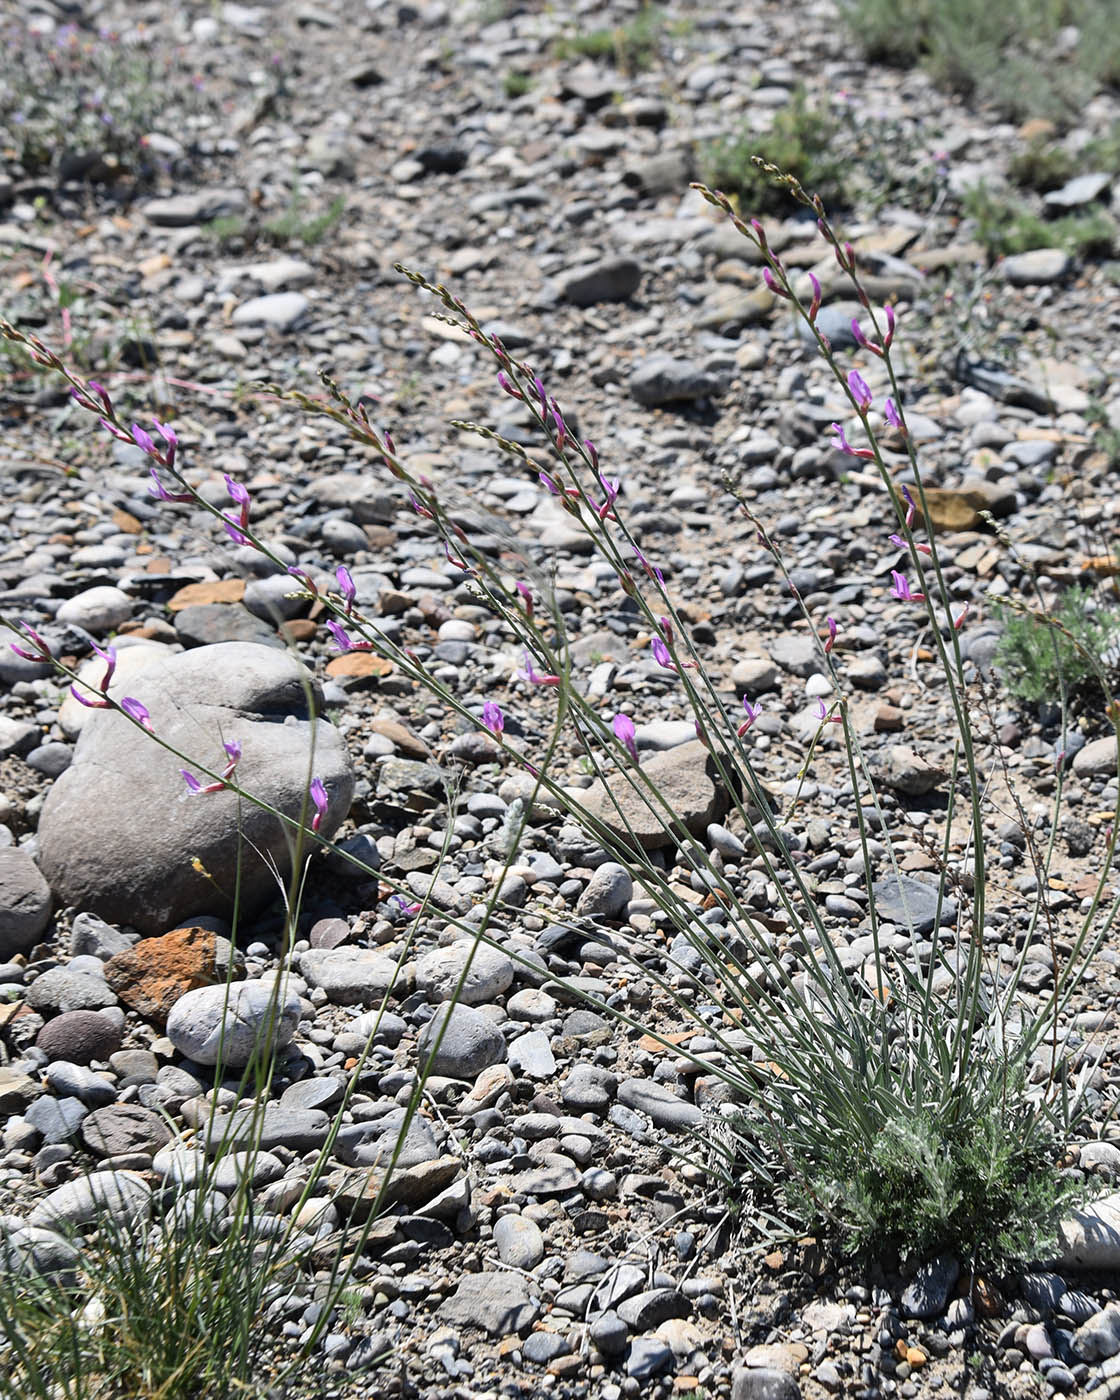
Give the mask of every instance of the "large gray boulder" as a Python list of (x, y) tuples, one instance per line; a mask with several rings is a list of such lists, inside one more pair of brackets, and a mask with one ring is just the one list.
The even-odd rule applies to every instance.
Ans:
[(254, 913), (280, 892), (270, 862), (285, 876), (291, 867), (290, 828), (271, 814), (226, 790), (208, 794), (189, 794), (180, 771), (203, 763), (217, 773), (226, 765), (222, 742), (237, 740), (243, 748), (235, 779), (245, 790), (291, 817), (297, 817), (305, 800), (313, 742), (313, 772), (325, 783), (329, 804), (320, 831), (329, 837), (345, 819), (353, 794), (353, 768), (340, 733), (326, 720), (310, 720), (305, 685), (310, 687), (316, 714), (323, 710), (321, 690), (297, 660), (281, 649), (250, 643), (221, 643), (174, 655), (133, 677), (128, 693), (147, 707), (155, 734), (186, 757), (180, 759), (115, 711), (93, 711), (78, 740), (72, 764), (56, 782), (43, 807), (39, 827), (39, 865), (59, 903), (86, 909), (113, 923), (129, 924), (146, 934), (161, 934), (187, 917), (207, 913), (228, 915), (241, 861), (239, 898), (242, 915)]

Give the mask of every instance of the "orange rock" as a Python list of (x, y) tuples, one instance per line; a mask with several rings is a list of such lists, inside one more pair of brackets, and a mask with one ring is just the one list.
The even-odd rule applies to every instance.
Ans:
[(225, 968), (218, 965), (216, 935), (211, 931), (192, 926), (174, 930), (163, 936), (143, 939), (133, 947), (110, 958), (105, 964), (105, 978), (122, 1002), (162, 1029), (173, 1004), (188, 991), (217, 983), (225, 977)]
[(357, 651), (345, 653), (332, 659), (326, 667), (327, 674), (333, 677), (345, 677), (355, 679), (384, 677), (392, 673), (393, 669), (392, 663), (370, 652)]
[(430, 757), (431, 751), (425, 742), (404, 725), (396, 721), (385, 719), (374, 719), (370, 725), (371, 731), (389, 739), (401, 753), (413, 758), (421, 760)]
[(234, 578), (232, 579), (205, 581), (187, 585), (177, 591), (168, 602), (167, 607), (174, 613), (189, 606), (240, 602), (243, 598), (245, 590), (245, 580)]
[(926, 1364), (927, 1358), (925, 1353), (920, 1349), (916, 1347), (910, 1347), (906, 1349), (905, 1358), (912, 1369), (918, 1369)]
[(309, 618), (297, 618), (282, 622), (277, 630), (285, 639), (296, 643), (307, 642), (313, 639), (317, 631), (317, 624)]

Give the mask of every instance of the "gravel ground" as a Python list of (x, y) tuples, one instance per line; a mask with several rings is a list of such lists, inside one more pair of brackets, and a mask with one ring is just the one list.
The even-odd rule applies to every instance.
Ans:
[[(574, 684), (607, 716), (624, 709), (728, 881), (788, 939), (777, 892), (716, 810), (678, 681), (653, 661), (641, 619), (533, 471), (450, 423), (475, 420), (530, 445), (534, 428), (474, 346), (393, 269), (397, 260), (448, 286), (543, 379), (620, 487), (619, 509), (657, 565), (722, 696), (762, 703), (750, 750), (760, 776), (788, 808), (827, 683), (790, 590), (727, 494), (731, 483), (774, 536), (809, 614), (838, 622), (836, 654), (919, 924), (931, 929), (953, 744), (948, 693), (912, 609), (891, 597), (892, 520), (878, 476), (836, 448), (827, 426), (850, 415), (833, 382), (761, 280), (752, 249), (691, 190), (707, 143), (750, 122), (761, 134), (798, 84), (827, 102), (857, 200), (842, 220), (875, 298), (896, 305), (906, 415), (928, 475), (951, 594), (971, 609), (961, 635), (985, 746), (991, 874), (984, 936), (995, 968), (1018, 957), (1037, 887), (1020, 821), (1045, 840), (1057, 773), (1066, 775), (1055, 860), (1022, 986), (1044, 997), (1099, 878), (1116, 800), (1116, 742), (1098, 699), (1083, 695), (1064, 734), (1052, 706), (1023, 707), (991, 675), (1001, 598), (1085, 581), (1105, 599), (1120, 503), (1097, 417), (1118, 426), (1116, 264), (1046, 248), (990, 265), (959, 196), (981, 180), (998, 187), (1032, 135), (934, 90), (924, 75), (862, 64), (830, 4), (664, 7), (648, 68), (566, 53), (560, 40), (632, 19), (627, 5), (386, 4), (53, 6), (37, 0), (13, 24), (5, 80), (18, 85), (28, 24), (80, 68), (144, 37), (159, 81), (114, 67), (115, 128), (149, 117), (142, 162), (60, 119), (38, 164), (5, 152), (0, 231), (8, 272), (3, 314), (107, 387), (123, 420), (172, 422), (187, 479), (226, 510), (225, 473), (251, 490), (254, 525), (283, 559), (323, 580), (345, 563), (364, 607), (394, 645), (414, 651), (472, 713), (500, 702), (510, 739), (531, 758), (548, 736), (549, 696), (517, 679), (521, 650), (466, 585), (394, 482), (340, 431), (254, 389), (262, 382), (316, 392), (323, 371), (392, 432), (403, 459), (514, 563), (549, 583), (571, 634)], [(533, 784), (494, 744), (367, 653), (339, 655), (314, 608), (203, 512), (152, 500), (144, 454), (96, 432), (60, 385), (11, 351), (2, 392), (0, 614), (28, 622), (96, 684), (94, 646), (116, 639), (124, 695), (149, 687), (190, 764), (222, 768), (218, 736), (244, 741), (242, 780), (284, 804), (306, 776), (285, 745), (305, 721), (274, 611), (311, 669), (332, 728), (322, 753), (332, 828), (381, 874), (316, 862), (292, 954), (280, 1075), (254, 1188), (260, 1211), (283, 1216), (297, 1200), (382, 992), (403, 960), (326, 1182), (352, 1195), (409, 1101), (417, 1055), (462, 964), (454, 930), (503, 882), (506, 915), (451, 1021), (407, 1155), (407, 1197), (370, 1235), (346, 1313), (333, 1318), (298, 1384), (262, 1396), (660, 1396), (693, 1390), (745, 1400), (844, 1395), (1120, 1395), (1120, 1213), (1025, 1272), (978, 1283), (949, 1258), (842, 1266), (815, 1240), (766, 1251), (737, 1229), (703, 1165), (681, 1162), (718, 1099), (718, 1081), (664, 1045), (719, 1058), (720, 1043), (686, 1022), (662, 979), (717, 1031), (721, 1021), (640, 887), (555, 810), (534, 811), (508, 864), (502, 851)], [(205, 986), (229, 955), (258, 990), (277, 974), (283, 920), (275, 901), (238, 930), (235, 956), (195, 855), (219, 884), (231, 878), (237, 805), (220, 796), (184, 801), (178, 761), (156, 759), (124, 721), (67, 703), (47, 666), (0, 657), (0, 1228), (80, 1220), (71, 1196), (91, 1165), (129, 1182), (128, 1212), (163, 1208), (203, 1109), (236, 1106), (236, 1079), (214, 1085)], [(826, 735), (786, 825), (814, 895), (858, 976), (868, 958), (866, 885), (843, 749)], [(1075, 1068), (1096, 1059), (1088, 1137), (1063, 1162), (1106, 1185), (1116, 1175), (1115, 936), (1102, 947), (1060, 1029)], [(785, 264), (826, 280), (821, 325), (882, 401), (883, 375), (849, 340), (852, 314), (826, 246), (793, 206), (765, 221)], [(268, 1315), (275, 1372), (319, 1316), (313, 1270)], [(1075, 154), (1120, 117), (1115, 95), (1088, 102), (1065, 141)], [(572, 980), (665, 1038), (643, 1037), (571, 1000), (553, 979)], [(1067, 188), (1064, 207), (1120, 208), (1107, 179)], [(666, 873), (703, 914), (708, 885), (669, 856)], [(431, 899), (413, 944), (394, 884)], [(592, 785), (575, 745), (561, 748), (559, 776), (574, 789)], [(921, 957), (923, 941), (902, 926), (897, 949)], [(904, 480), (903, 443), (886, 438), (888, 460)], [(649, 976), (625, 956), (640, 938)]]

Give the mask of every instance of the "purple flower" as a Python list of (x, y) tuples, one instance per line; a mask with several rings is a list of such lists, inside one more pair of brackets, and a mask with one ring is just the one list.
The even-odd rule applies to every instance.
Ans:
[(621, 712), (616, 714), (612, 722), (612, 729), (615, 736), (623, 745), (635, 763), (638, 762), (635, 725), (630, 717)]
[(121, 702), (121, 710), (134, 721), (149, 731), (154, 733), (149, 711), (143, 703), (132, 697), (124, 697)]
[(389, 897), (389, 903), (393, 904), (407, 914), (412, 915), (418, 913), (422, 906), (418, 903), (410, 901), (404, 896), (400, 894), (395, 894)]
[(790, 293), (776, 281), (769, 266), (763, 267), (763, 276), (765, 284), (772, 294), (783, 299), (790, 299)]
[(309, 795), (316, 810), (311, 823), (312, 832), (318, 832), (328, 808), (328, 798), (324, 783), (320, 778), (314, 777), (309, 788)]
[(886, 420), (891, 426), (900, 431), (906, 431), (893, 399), (889, 397), (885, 400), (884, 407), (884, 416)]
[(507, 394), (519, 400), (523, 400), (525, 395), (514, 385), (504, 373), (499, 371), (497, 377), (499, 385)]
[(373, 644), (365, 641), (357, 642), (352, 639), (341, 624), (333, 619), (328, 619), (325, 624), (335, 642), (337, 650), (344, 653), (352, 651), (373, 651)]
[(868, 449), (858, 449), (851, 446), (847, 439), (842, 425), (834, 422), (830, 426), (831, 430), (836, 436), (836, 440), (833, 446), (846, 455), (866, 460), (874, 460), (874, 453)]
[(656, 663), (662, 668), (676, 671), (676, 667), (666, 644), (662, 638), (658, 637), (653, 639), (651, 643), (651, 652)]
[(169, 469), (173, 467), (175, 454), (178, 446), (178, 439), (173, 429), (153, 418), (153, 424), (164, 439), (166, 447), (163, 457), (163, 464)]
[(348, 569), (344, 565), (340, 565), (336, 572), (336, 576), (344, 603), (347, 617), (351, 615), (356, 596), (356, 586)]
[(238, 517), (234, 517), (223, 515), (226, 531), (234, 542), (240, 545), (252, 544), (245, 532), (247, 528), (251, 504), (251, 499), (248, 490), (228, 474), (223, 474), (228, 495), (240, 509)]
[(822, 301), (822, 290), (819, 279), (810, 271), (808, 277), (812, 287), (813, 294), (811, 304), (808, 313), (808, 318), (811, 324), (815, 323)]
[(605, 493), (605, 498), (603, 502), (597, 509), (598, 518), (602, 521), (612, 512), (614, 504), (618, 496), (621, 485), (620, 481), (611, 482), (601, 475), (599, 481)]
[(851, 370), (847, 378), (848, 386), (851, 394), (861, 415), (866, 415), (872, 403), (872, 393), (866, 382), (857, 370)]
[(901, 487), (901, 492), (907, 504), (907, 511), (905, 519), (905, 524), (908, 529), (911, 526), (915, 517), (916, 511), (916, 505), (906, 485), (904, 483)]
[(195, 499), (191, 493), (170, 493), (163, 484), (156, 468), (154, 467), (149, 470), (154, 483), (149, 485), (149, 493), (153, 498), (169, 502), (190, 502)]
[(830, 714), (825, 705), (823, 699), (818, 699), (816, 712), (818, 720), (823, 724), (829, 722), (837, 724), (843, 723), (841, 716)]
[(482, 712), (481, 722), (484, 728), (496, 736), (500, 735), (504, 729), (504, 715), (500, 707), (497, 703), (490, 701), (484, 704)]
[(639, 564), (651, 579), (655, 579), (660, 586), (664, 587), (664, 576), (662, 571), (659, 567), (652, 565), (637, 546), (632, 546), (632, 550)]
[(517, 673), (517, 677), (535, 685), (556, 686), (561, 685), (561, 679), (558, 675), (550, 674), (543, 675), (536, 672), (533, 667), (532, 657), (527, 649), (523, 651), (524, 661), (524, 668)]
[(858, 319), (853, 318), (850, 323), (853, 338), (860, 347), (866, 349), (870, 350), (874, 348), (868, 340), (861, 327)]
[(313, 597), (317, 598), (319, 594), (318, 588), (311, 576), (303, 569), (297, 566), (289, 566), (287, 572), (300, 581), (303, 586), (311, 593)]
[(134, 443), (147, 455), (152, 456), (160, 455), (153, 440), (147, 432), (134, 423), (131, 427), (131, 432)]
[(825, 654), (831, 654), (837, 637), (838, 628), (834, 619), (830, 616), (826, 618), (828, 630), (828, 639), (825, 643), (824, 648)]
[(225, 789), (237, 766), (242, 754), (242, 746), (238, 740), (223, 741), (223, 747), (228, 760), (219, 779), (204, 785), (188, 771), (183, 769), (179, 770), (191, 794), (211, 794)]
[(70, 694), (77, 702), (86, 707), (106, 709), (107, 708), (113, 708), (111, 702), (103, 698), (86, 698), (78, 688), (76, 683), (69, 687)]
[(953, 623), (953, 628), (955, 632), (961, 630), (971, 606), (967, 601), (962, 610)]
[(926, 599), (924, 593), (912, 591), (906, 577), (897, 571), (892, 570), (891, 574), (893, 582), (892, 595), (901, 601), (914, 602), (922, 602)]
[(10, 644), (10, 649), (24, 659), (35, 662), (51, 661), (52, 657), (48, 645), (34, 628), (25, 622), (17, 625), (22, 629), (23, 639), (28, 640), (35, 649), (34, 653), (14, 644)]
[[(756, 721), (761, 710), (761, 707), (752, 706), (748, 698), (744, 696), (742, 704), (747, 717), (743, 723), (737, 728), (737, 737), (742, 738)], [(699, 738), (699, 726), (697, 726), (698, 732)]]
[(514, 586), (516, 590), (520, 595), (525, 605), (526, 615), (531, 619), (534, 614), (534, 602), (532, 594), (527, 584), (521, 581), (517, 581)]

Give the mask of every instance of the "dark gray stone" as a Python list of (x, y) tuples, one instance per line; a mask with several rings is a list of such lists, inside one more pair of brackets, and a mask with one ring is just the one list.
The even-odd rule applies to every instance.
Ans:
[(924, 1263), (917, 1271), (904, 1290), (900, 1301), (904, 1315), (911, 1318), (926, 1319), (937, 1316), (943, 1311), (960, 1272), (959, 1262), (954, 1256), (944, 1255)]
[(541, 1311), (539, 1303), (532, 1295), (526, 1280), (509, 1271), (468, 1274), (462, 1278), (455, 1293), (445, 1300), (437, 1310), (437, 1316), (444, 1322), (454, 1326), (479, 1327), (494, 1338), (527, 1333), (539, 1316)]

